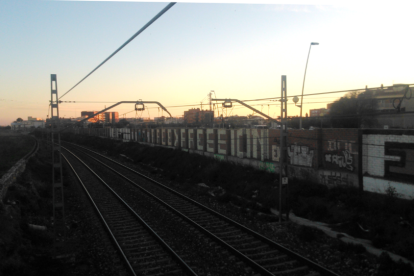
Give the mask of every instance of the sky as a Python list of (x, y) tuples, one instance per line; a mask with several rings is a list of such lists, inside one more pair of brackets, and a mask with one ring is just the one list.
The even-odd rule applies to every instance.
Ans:
[[(369, 1), (261, 1), (259, 5), (248, 1), (225, 1), (204, 2), (195, 0), (190, 2), (179, 2), (80, 84), (61, 98), (60, 117), (79, 117), (82, 111), (101, 110), (119, 101), (157, 101), (167, 108), (174, 117), (183, 115), (184, 110), (191, 108), (208, 108), (208, 92), (214, 91), (213, 97), (245, 100), (281, 97), (281, 75), (287, 75), (287, 96), (301, 95), (306, 63), (309, 54), (304, 90), (303, 115), (311, 109), (322, 108), (345, 93), (311, 96), (307, 94), (372, 87), (389, 86), (400, 83), (414, 84), (414, 57), (412, 47), (413, 5), (406, 1), (373, 2)], [(25, 120), (30, 116), (46, 119), (49, 113), (50, 89), (50, 74), (56, 74), (59, 98), (63, 95), (109, 56), (166, 6), (169, 2), (111, 1), (51, 1), (29, 0), (0, 0), (0, 125), (8, 125), (20, 117)], [(155, 104), (147, 105), (144, 112), (135, 112), (133, 104), (124, 104), (112, 109), (124, 117), (157, 117), (165, 115)], [(246, 102), (271, 117), (280, 116), (280, 106), (276, 100)], [(216, 106), (220, 114), (245, 116), (254, 113), (247, 108), (235, 105), (232, 109), (223, 110), (220, 101)], [(300, 109), (289, 99), (288, 116), (298, 116)], [(319, 42), (309, 52), (311, 42)]]

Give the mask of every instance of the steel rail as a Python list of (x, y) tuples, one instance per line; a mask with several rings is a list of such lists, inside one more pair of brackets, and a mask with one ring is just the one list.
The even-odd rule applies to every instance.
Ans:
[(119, 201), (127, 208), (129, 212), (135, 216), (148, 231), (161, 245), (178, 263), (185, 271), (191, 275), (198, 276), (181, 258), (155, 231), (133, 210), (133, 208), (128, 205), (110, 186), (100, 177), (86, 164), (77, 156), (69, 150), (62, 146), (62, 148), (66, 150), (82, 163), (87, 169), (99, 179)]
[(39, 143), (37, 139), (38, 138), (36, 138), (32, 136), (29, 137), (32, 137), (35, 141), (35, 143), (30, 152), (25, 155), (22, 159), (28, 160), (38, 149), (39, 147)]
[[(151, 182), (160, 186), (179, 197), (188, 201), (223, 220), (240, 228), (244, 231), (248, 233), (269, 245), (274, 247), (290, 256), (299, 261), (304, 263), (312, 269), (324, 275), (335, 276), (340, 276), (332, 271), (300, 255), (281, 245), (258, 233), (225, 216), (207, 207), (184, 195), (168, 187), (163, 184), (144, 175), (126, 166), (103, 155), (99, 153), (93, 151), (85, 147), (70, 143), (81, 148), (85, 149), (110, 161), (130, 171)], [(141, 187), (137, 185), (140, 189), (145, 190)], [(98, 162), (102, 163), (101, 161), (97, 160)], [(110, 168), (108, 165), (104, 164), (106, 166)], [(125, 177), (129, 182), (129, 179)]]
[(91, 156), (86, 153), (84, 153), (98, 162), (102, 165), (106, 167), (113, 172), (126, 180), (141, 190), (146, 194), (158, 202), (169, 210), (188, 222), (196, 228), (213, 239), (214, 240), (222, 245), (240, 258), (246, 262), (254, 269), (259, 272), (263, 275), (273, 276), (274, 274), (270, 272), (265, 268), (260, 265), (232, 246), (221, 239), (182, 213), (155, 195), (143, 188), (138, 185), (132, 180), (117, 171), (106, 164)]
[(118, 250), (121, 254), (123, 258), (122, 258), (125, 262), (126, 263), (129, 270), (134, 276), (136, 276), (136, 274), (126, 256), (124, 252), (110, 228), (108, 224), (99, 209), (97, 205), (90, 194), (80, 177), (70, 162), (63, 153), (62, 155), (63, 157), (72, 170), (78, 180), (83, 188), (85, 192), (95, 209), (99, 216), (101, 220), (104, 224), (106, 229), (110, 235)]

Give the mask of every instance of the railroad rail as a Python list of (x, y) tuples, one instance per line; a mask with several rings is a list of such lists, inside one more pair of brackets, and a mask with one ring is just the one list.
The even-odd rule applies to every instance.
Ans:
[(38, 149), (39, 147), (39, 143), (36, 137), (30, 135), (30, 137), (31, 137), (35, 140), (35, 144), (34, 145), (30, 151), (30, 152), (25, 155), (22, 159), (28, 160)]
[(119, 190), (122, 182), (129, 182), (129, 193), (134, 193), (138, 187), (152, 202), (156, 202), (171, 214), (177, 216), (176, 222), (185, 223), (187, 227), (204, 236), (237, 258), (237, 266), (248, 266), (247, 273), (254, 275), (336, 275), (335, 273), (292, 251), (256, 232), (236, 222), (176, 191), (122, 164), (92, 150), (70, 143), (71, 148), (90, 161), (86, 161), (92, 166), (101, 167), (102, 171), (116, 173), (119, 179), (116, 186)]
[(77, 156), (66, 149), (71, 156), (62, 155), (80, 183), (95, 209), (123, 259), (131, 275), (197, 275), (158, 235), (117, 193), (86, 164)]

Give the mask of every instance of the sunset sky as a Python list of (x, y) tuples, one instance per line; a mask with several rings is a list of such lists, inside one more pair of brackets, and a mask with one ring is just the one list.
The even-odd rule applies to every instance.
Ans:
[[(388, 86), (399, 83), (414, 84), (414, 59), (412, 37), (413, 5), (406, 1), (367, 2), (361, 1), (270, 1), (254, 4), (250, 1), (179, 2), (99, 69), (60, 100), (78, 103), (61, 103), (60, 117), (79, 117), (81, 111), (100, 110), (116, 102), (139, 100), (161, 102), (175, 116), (182, 116), (185, 109), (201, 107), (208, 108), (207, 94), (214, 89), (216, 98), (231, 98), (243, 100), (280, 97), (281, 75), (287, 75), (287, 96), (301, 94), (306, 61), (311, 42), (319, 42), (318, 46), (312, 46), (306, 75), (305, 94), (371, 87)], [(30, 116), (46, 119), (50, 98), (50, 74), (57, 74), (58, 92), (60, 97), (102, 62), (168, 4), (167, 2), (111, 1), (70, 1), (0, 0), (0, 125), (8, 125), (19, 117), (25, 120)], [(303, 115), (313, 108), (322, 108), (343, 94), (304, 97)], [(133, 112), (135, 105), (122, 105), (113, 110), (130, 117), (157, 117), (165, 114), (152, 105), (142, 114)], [(271, 101), (247, 102), (272, 117), (280, 116), (280, 106)], [(235, 107), (226, 114), (248, 115), (253, 112), (243, 107)], [(300, 108), (289, 105), (288, 116), (298, 115)]]

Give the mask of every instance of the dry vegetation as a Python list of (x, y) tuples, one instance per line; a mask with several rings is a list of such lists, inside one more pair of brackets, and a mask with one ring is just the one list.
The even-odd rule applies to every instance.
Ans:
[(1, 130), (0, 133), (0, 177), (10, 169), (14, 164), (28, 153), (29, 153), (35, 143), (33, 138), (27, 135), (23, 135), (18, 133), (6, 130)]

